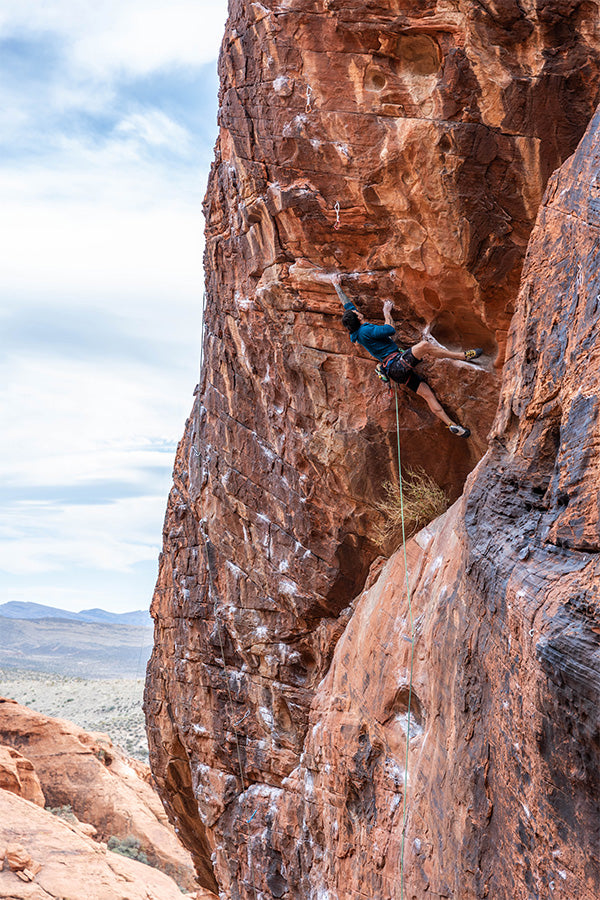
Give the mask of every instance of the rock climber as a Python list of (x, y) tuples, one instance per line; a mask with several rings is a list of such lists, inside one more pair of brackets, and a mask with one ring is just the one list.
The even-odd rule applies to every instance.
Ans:
[[(456, 423), (447, 415), (430, 386), (426, 382), (422, 376), (415, 371), (417, 365), (425, 358), (445, 358), (470, 361), (480, 357), (484, 351), (480, 348), (455, 352), (423, 340), (405, 350), (400, 350), (392, 338), (396, 331), (392, 316), (393, 304), (391, 300), (383, 302), (384, 326), (369, 323), (341, 289), (341, 276), (336, 273), (326, 277), (334, 287), (344, 308), (342, 323), (349, 333), (352, 342), (357, 342), (379, 361), (376, 369), (379, 376), (385, 382), (392, 380), (407, 387), (425, 400), (431, 411), (447, 426), (451, 433), (464, 438), (470, 437), (470, 430)], [(325, 280), (324, 273), (319, 280)]]

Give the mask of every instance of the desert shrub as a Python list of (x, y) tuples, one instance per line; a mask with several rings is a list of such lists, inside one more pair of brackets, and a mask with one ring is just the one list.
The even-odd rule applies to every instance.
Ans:
[(109, 837), (107, 844), (108, 849), (119, 854), (139, 861), (148, 865), (148, 858), (141, 845), (138, 839), (131, 835), (129, 835), (122, 839), (116, 836)]
[(106, 752), (104, 748), (98, 748), (95, 754), (99, 761), (100, 761), (105, 764), (106, 764), (107, 756)]
[(72, 824), (76, 824), (78, 822), (77, 818), (74, 814), (71, 805), (63, 805), (65, 806), (53, 807), (46, 807), (46, 810), (52, 814)]
[[(405, 528), (405, 535), (407, 539), (431, 521), (443, 513), (449, 507), (449, 499), (433, 478), (422, 469), (407, 470), (403, 479), (403, 501)], [(383, 520), (375, 531), (375, 541), (381, 549), (397, 548), (402, 542), (402, 504), (399, 484), (392, 482), (385, 482), (383, 486), (384, 496), (376, 505), (383, 516)]]

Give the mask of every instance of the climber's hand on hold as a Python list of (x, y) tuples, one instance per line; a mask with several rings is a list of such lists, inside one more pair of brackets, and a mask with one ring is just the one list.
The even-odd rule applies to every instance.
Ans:
[(337, 273), (332, 273), (327, 276), (329, 280), (329, 282), (334, 288), (342, 305), (345, 306), (351, 302), (347, 296), (344, 292), (341, 287), (341, 274)]
[(386, 323), (395, 329), (395, 324), (392, 317), (392, 311), (394, 307), (392, 300), (386, 300), (383, 305), (383, 309), (384, 319)]

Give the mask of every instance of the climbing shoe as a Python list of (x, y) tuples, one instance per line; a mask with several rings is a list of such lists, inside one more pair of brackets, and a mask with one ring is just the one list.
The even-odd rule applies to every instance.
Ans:
[(464, 438), (468, 438), (471, 434), (470, 430), (459, 425), (453, 425), (448, 426), (450, 432), (456, 435)]
[(382, 364), (378, 364), (375, 369), (377, 375), (383, 382), (387, 384), (390, 380), (385, 371)]
[(483, 349), (479, 348), (474, 349), (464, 350), (464, 355), (466, 360), (471, 360), (479, 358), (483, 353)]

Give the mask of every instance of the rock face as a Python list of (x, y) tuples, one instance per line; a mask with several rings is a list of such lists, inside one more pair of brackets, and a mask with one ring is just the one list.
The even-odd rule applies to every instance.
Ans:
[[(150, 777), (148, 767), (136, 760), (128, 759), (104, 734), (87, 732), (70, 722), (45, 716), (11, 700), (0, 698), (0, 743), (8, 744), (12, 752), (23, 753), (36, 781), (40, 784), (41, 803), (51, 807), (70, 806), (78, 819), (93, 826), (99, 839), (105, 842), (112, 836), (122, 839), (132, 836), (138, 840), (150, 863), (176, 879), (181, 886), (190, 890), (197, 887), (190, 858), (173, 833), (157, 795), (149, 783)], [(33, 796), (21, 790), (15, 792), (38, 803)]]
[[(0, 789), (0, 897), (9, 900), (112, 900), (181, 900), (185, 897), (173, 880), (163, 873), (142, 863), (107, 850), (105, 845), (98, 844), (74, 827), (69, 825), (38, 806), (10, 792)], [(7, 866), (1, 866), (6, 856)], [(26, 866), (33, 865), (33, 870)]]
[[(479, 345), (487, 351), (481, 366), (444, 362), (428, 367), (428, 379), (446, 408), (474, 431), (471, 442), (458, 441), (441, 428), (418, 398), (400, 391), (400, 428), (404, 465), (422, 465), (455, 497), (486, 450), (525, 249), (549, 174), (575, 149), (598, 101), (599, 39), (598, 6), (550, 0), (543, 4), (482, 3), (362, 4), (287, 2), (278, 6), (232, 2), (221, 61), (221, 131), (207, 196), (207, 303), (202, 382), (178, 453), (164, 531), (164, 549), (154, 601), (155, 649), (148, 670), (146, 709), (153, 771), (169, 814), (193, 854), (203, 885), (233, 897), (334, 898), (398, 896), (403, 721), (406, 714), (406, 628), (403, 609), (387, 609), (380, 626), (359, 612), (380, 597), (399, 604), (399, 561), (391, 560), (383, 582), (352, 608), (378, 550), (372, 539), (383, 482), (395, 476), (395, 405), (373, 376), (373, 364), (347, 340), (336, 295), (310, 276), (315, 267), (345, 272), (344, 288), (370, 318), (379, 317), (382, 297), (394, 298), (399, 337), (407, 344), (426, 332), (450, 346)], [(411, 748), (412, 775), (406, 877), (415, 898), (429, 885), (433, 896), (528, 898), (554, 851), (574, 846), (572, 833), (551, 838), (550, 809), (528, 801), (523, 825), (504, 833), (513, 812), (508, 772), (539, 788), (549, 768), (527, 769), (533, 718), (494, 771), (486, 716), (498, 712), (514, 721), (518, 695), (490, 697), (499, 680), (543, 698), (533, 643), (514, 651), (508, 674), (500, 658), (509, 636), (501, 630), (496, 661), (479, 646), (493, 630), (503, 603), (504, 575), (484, 577), (485, 563), (473, 561), (474, 582), (450, 589), (469, 570), (471, 548), (490, 544), (489, 566), (500, 566), (505, 548), (499, 521), (481, 503), (521, 504), (510, 475), (500, 474), (500, 447), (513, 448), (530, 383), (516, 384), (513, 371), (539, 372), (540, 404), (558, 377), (558, 352), (540, 360), (536, 341), (558, 329), (570, 334), (569, 312), (549, 281), (546, 315), (538, 338), (529, 319), (509, 345), (505, 395), (492, 453), (446, 521), (424, 558), (412, 547), (422, 582), (415, 583), (418, 616), (433, 602), (423, 591), (428, 579), (447, 589), (438, 624), (420, 640), (414, 717), (423, 735), (441, 708), (449, 730)], [(588, 535), (591, 503), (580, 498), (563, 523)], [(521, 835), (526, 866), (501, 868), (501, 847), (510, 859), (513, 834)], [(529, 540), (539, 515), (529, 499), (517, 526)], [(527, 616), (511, 598), (507, 619), (515, 642)], [(539, 424), (531, 415), (532, 440), (522, 454), (535, 470)], [(538, 826), (549, 855), (532, 862)], [(560, 753), (551, 728), (546, 727), (547, 754)], [(548, 430), (547, 465), (554, 466), (555, 439)], [(544, 543), (539, 563), (545, 573), (553, 550)], [(540, 474), (536, 504), (548, 487)], [(548, 688), (557, 712), (564, 702)], [(493, 865), (501, 870), (491, 890)]]
[(32, 763), (12, 747), (0, 746), (0, 788), (16, 794), (42, 807), (46, 804), (39, 780)]
[[(405, 869), (406, 897), (498, 898), (502, 900), (557, 897), (584, 900), (600, 897), (600, 608), (598, 600), (600, 534), (595, 480), (600, 462), (598, 439), (600, 360), (600, 263), (597, 250), (600, 221), (600, 109), (575, 155), (552, 177), (531, 241), (512, 330), (500, 404), (488, 455), (469, 480), (463, 499), (408, 545), (408, 560), (415, 636)], [(282, 857), (292, 896), (396, 897), (402, 844), (403, 792), (411, 644), (403, 554), (397, 552), (387, 564), (375, 585), (362, 595), (314, 700), (303, 759), (256, 830), (264, 835), (263, 858), (269, 858), (268, 841)], [(300, 833), (318, 852), (291, 863)]]

